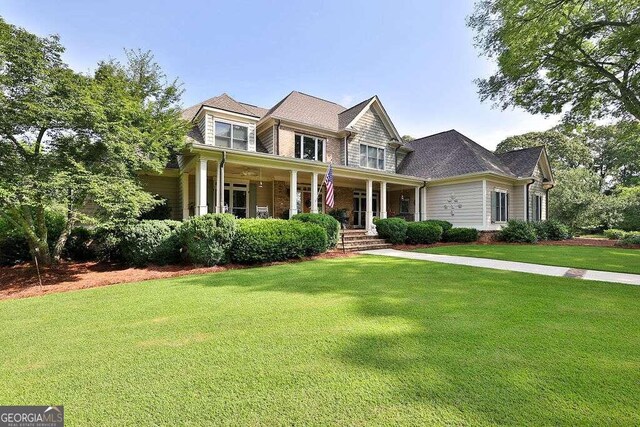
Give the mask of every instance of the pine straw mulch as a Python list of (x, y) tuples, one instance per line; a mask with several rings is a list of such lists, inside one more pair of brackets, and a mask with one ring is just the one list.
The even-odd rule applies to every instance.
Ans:
[(348, 257), (356, 254), (333, 251), (321, 255), (283, 262), (276, 262), (251, 266), (232, 264), (210, 267), (199, 267), (186, 265), (152, 266), (141, 268), (130, 267), (119, 264), (95, 262), (64, 262), (58, 265), (41, 269), (42, 287), (40, 287), (36, 269), (33, 264), (27, 263), (9, 267), (0, 267), (0, 300), (9, 299), (23, 298), (96, 287), (155, 279), (175, 277), (194, 274), (214, 273), (237, 269), (250, 268), (254, 267), (320, 259)]

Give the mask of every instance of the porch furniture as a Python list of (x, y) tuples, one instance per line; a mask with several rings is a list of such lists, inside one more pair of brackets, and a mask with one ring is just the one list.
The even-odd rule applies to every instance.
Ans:
[(269, 210), (268, 206), (256, 206), (256, 218), (262, 219), (266, 219), (269, 218)]

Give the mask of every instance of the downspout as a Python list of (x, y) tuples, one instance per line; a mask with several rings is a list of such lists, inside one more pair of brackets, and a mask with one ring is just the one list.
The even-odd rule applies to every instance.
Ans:
[(275, 153), (277, 155), (279, 155), (279, 133), (281, 120), (277, 120), (276, 131), (276, 135), (275, 148), (276, 146)]
[(535, 183), (535, 179), (533, 179), (525, 186), (526, 204), (525, 208), (526, 210), (526, 221), (530, 223), (530, 214), (529, 210), (530, 202), (530, 186)]
[[(427, 181), (423, 181), (423, 185), (420, 187), (419, 196), (419, 210), (420, 208), (419, 215), (419, 220), (422, 221), (427, 219), (422, 216), (426, 216), (426, 212), (422, 212), (423, 206), (423, 199), (422, 201), (423, 196), (423, 192), (422, 190), (426, 187), (427, 183)], [(396, 150), (397, 152), (397, 147)]]
[(545, 219), (548, 220), (549, 220), (549, 190), (553, 188), (554, 188), (555, 185), (552, 185), (546, 189), (545, 192)]

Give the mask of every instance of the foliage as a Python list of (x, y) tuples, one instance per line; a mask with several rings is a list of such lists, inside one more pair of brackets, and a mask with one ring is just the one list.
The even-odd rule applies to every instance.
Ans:
[(435, 219), (431, 220), (421, 221), (424, 223), (433, 224), (437, 225), (441, 227), (444, 233), (446, 232), (453, 227), (453, 224), (447, 221), (443, 220), (438, 220)]
[(333, 209), (326, 213), (336, 219), (340, 224), (345, 225), (349, 222), (349, 219), (348, 210), (344, 208), (340, 208), (342, 209)]
[(406, 241), (408, 224), (403, 218), (390, 218), (382, 219), (376, 218), (374, 221), (378, 235), (387, 241), (394, 244), (402, 244)]
[(94, 237), (93, 246), (98, 260), (108, 262), (118, 262), (122, 261), (122, 256), (120, 251), (122, 236), (121, 228), (113, 225), (114, 224), (100, 224), (94, 231)]
[(410, 244), (432, 244), (437, 242), (441, 239), (443, 231), (442, 227), (436, 224), (424, 222), (409, 222), (407, 225), (406, 242)]
[(480, 95), (483, 100), (490, 99), (503, 108), (519, 106), (534, 114), (556, 114), (565, 111), (565, 120), (575, 122), (608, 116), (640, 118), (640, 50), (636, 48), (640, 35), (637, 0), (550, 1), (524, 2), (517, 0), (486, 0), (477, 3), (474, 13), (468, 18), (468, 25), (476, 31), (476, 45), (483, 54), (495, 60), (498, 67), (497, 72), (489, 78), (478, 81)]
[(86, 261), (95, 259), (97, 255), (95, 246), (93, 244), (95, 233), (93, 230), (84, 226), (76, 226), (70, 233), (65, 246), (64, 254), (66, 258), (76, 261)]
[(326, 232), (322, 226), (310, 222), (276, 219), (244, 219), (238, 221), (238, 229), (231, 248), (231, 257), (234, 262), (245, 264), (249, 264), (265, 262), (280, 261), (314, 255), (326, 251), (328, 244)]
[(633, 246), (640, 245), (640, 231), (630, 231), (632, 232), (627, 232), (624, 236), (618, 243), (622, 246)]
[[(0, 214), (0, 265), (13, 265), (18, 263), (30, 261), (33, 257), (29, 249), (29, 245), (25, 235), (8, 220)], [(47, 235), (47, 247), (52, 248), (65, 227), (65, 217), (58, 210), (52, 209), (45, 209), (44, 219), (46, 226), (49, 231)]]
[[(99, 63), (93, 75), (79, 74), (70, 69), (62, 60), (63, 48), (57, 36), (39, 37), (7, 23), (0, 18), (0, 213), (25, 236), (32, 253), (36, 254), (43, 265), (56, 261), (61, 255), (70, 232), (80, 220), (86, 220), (79, 209), (89, 201), (96, 205), (96, 218), (120, 225), (137, 217), (158, 203), (141, 187), (138, 176), (141, 171), (160, 171), (166, 164), (169, 157), (182, 143), (189, 125), (181, 119), (179, 103), (181, 91), (176, 82), (169, 83), (149, 52), (128, 51), (125, 65), (113, 60)], [(55, 205), (64, 207), (66, 219), (65, 228), (51, 247), (47, 243), (50, 232), (44, 219), (46, 208)]]
[(340, 231), (340, 223), (333, 216), (325, 214), (301, 213), (292, 217), (292, 219), (304, 222), (308, 222), (317, 224), (323, 227), (326, 231), (328, 242), (328, 247), (333, 248), (336, 246)]
[(621, 211), (621, 220), (616, 225), (620, 228), (627, 231), (632, 231), (636, 230), (640, 231), (640, 185), (633, 187), (621, 187), (617, 189), (615, 197), (618, 199)]
[(182, 223), (178, 229), (178, 234), (181, 245), (185, 250), (188, 261), (194, 264), (200, 265), (211, 266), (219, 264), (227, 263), (229, 259), (229, 252), (233, 238), (236, 234), (237, 225), (235, 217), (231, 214), (208, 214), (201, 216), (197, 216), (190, 218)]
[(500, 230), (498, 234), (499, 239), (507, 242), (516, 243), (535, 243), (537, 240), (536, 230), (533, 224), (522, 220), (510, 220), (505, 227)]
[(402, 141), (405, 143), (410, 142), (416, 139), (410, 135), (403, 135), (402, 137)]
[(165, 220), (145, 220), (134, 224), (127, 225), (122, 231), (122, 237), (120, 241), (120, 249), (123, 260), (129, 264), (137, 266), (144, 266), (151, 263), (161, 265), (169, 264), (178, 262), (180, 258), (180, 243), (177, 237), (176, 230), (181, 224), (179, 221)]
[(164, 198), (159, 196), (155, 196), (154, 199), (158, 202), (151, 210), (144, 212), (139, 216), (138, 220), (166, 220), (171, 219), (171, 212), (172, 210), (168, 203), (168, 200)]
[(549, 220), (541, 221), (531, 223), (536, 233), (537, 240), (567, 240), (570, 236), (570, 231), (568, 227), (560, 222), (554, 219)]
[(468, 243), (477, 241), (479, 236), (479, 231), (474, 228), (461, 228), (453, 227), (443, 234), (442, 240), (445, 242), (449, 242)]
[(614, 240), (619, 240), (625, 237), (627, 233), (626, 231), (619, 229), (608, 229), (603, 231), (604, 235), (609, 239)]

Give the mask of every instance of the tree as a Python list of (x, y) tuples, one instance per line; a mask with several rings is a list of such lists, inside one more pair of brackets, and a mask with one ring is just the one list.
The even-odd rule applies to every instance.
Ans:
[[(152, 196), (143, 190), (138, 179), (139, 171), (161, 171), (172, 152), (182, 145), (188, 124), (180, 119), (179, 101), (181, 90), (175, 81), (168, 83), (149, 52), (127, 51), (127, 61), (124, 65), (114, 60), (99, 63), (94, 76), (78, 74), (60, 60), (64, 49), (56, 36), (41, 38), (0, 20), (0, 214), (26, 236), (32, 256), (44, 265), (58, 260), (70, 231), (83, 216), (81, 209), (90, 200), (97, 208), (95, 216), (104, 221), (126, 221), (153, 207), (156, 202)], [(51, 248), (47, 243), (46, 211), (58, 207), (63, 210), (67, 219), (63, 232)]]
[(594, 160), (594, 168), (600, 177), (603, 186), (613, 187), (619, 184), (624, 185), (636, 185), (640, 183), (640, 124), (636, 122), (620, 122), (615, 124), (600, 126), (587, 126), (583, 133)]
[(489, 99), (504, 109), (510, 106), (519, 106), (534, 114), (556, 114), (566, 111), (565, 118), (568, 122), (605, 117), (640, 118), (640, 5), (637, 0), (541, 0), (524, 2), (519, 0), (482, 0), (477, 3), (474, 12), (468, 19), (468, 25), (476, 31), (476, 45), (487, 57), (495, 59), (499, 70), (491, 77), (477, 80), (482, 101)]
[(416, 139), (410, 135), (403, 135), (402, 137), (402, 141), (405, 143), (410, 142)]
[(531, 132), (519, 135), (509, 137), (500, 142), (496, 148), (495, 153), (503, 153), (509, 151), (540, 146), (545, 146), (551, 164), (554, 169), (563, 168), (573, 168), (581, 166), (590, 166), (592, 162), (590, 150), (583, 139), (576, 135), (569, 135), (557, 129), (552, 129), (544, 132)]

